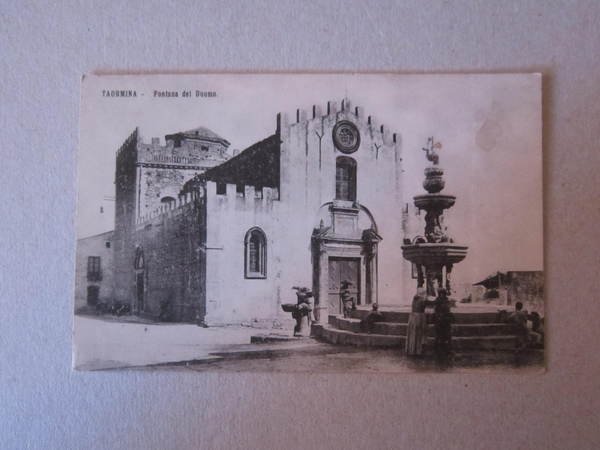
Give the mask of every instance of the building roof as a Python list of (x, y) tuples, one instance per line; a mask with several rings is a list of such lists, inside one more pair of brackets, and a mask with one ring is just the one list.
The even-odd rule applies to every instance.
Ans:
[(201, 126), (196, 128), (167, 135), (165, 137), (166, 140), (173, 140), (179, 142), (183, 139), (203, 139), (222, 143), (227, 146), (231, 145), (228, 141), (216, 133), (209, 129)]
[(497, 273), (489, 276), (483, 280), (479, 282), (472, 284), (475, 286), (479, 285), (483, 286), (487, 289), (498, 289), (500, 285), (506, 284), (507, 280), (507, 276), (505, 273), (497, 272)]
[(234, 184), (241, 184), (250, 186), (267, 187), (274, 187), (279, 188), (280, 162), (280, 135), (274, 134), (261, 141), (254, 144), (227, 161), (206, 171), (201, 177), (209, 181)]
[(90, 239), (96, 239), (101, 237), (104, 239), (108, 238), (112, 238), (113, 233), (114, 235), (114, 230), (111, 230), (103, 232), (92, 235), (81, 237), (76, 240), (79, 241), (84, 241)]

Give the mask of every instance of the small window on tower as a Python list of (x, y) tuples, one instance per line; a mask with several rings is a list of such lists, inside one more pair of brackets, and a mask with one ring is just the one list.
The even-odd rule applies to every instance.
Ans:
[(226, 195), (227, 187), (226, 183), (218, 182), (217, 181), (216, 190), (217, 195)]
[(111, 243), (110, 241), (106, 241), (105, 243), (105, 247), (107, 248), (111, 248)]

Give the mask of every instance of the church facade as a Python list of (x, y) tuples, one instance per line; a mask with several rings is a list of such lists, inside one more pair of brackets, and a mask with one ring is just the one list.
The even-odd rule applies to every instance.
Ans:
[(410, 263), (403, 259), (400, 248), (406, 235), (408, 211), (402, 192), (402, 157), (400, 137), (345, 100), (340, 103), (330, 102), (322, 109), (315, 105), (310, 111), (297, 110), (293, 118), (279, 113), (274, 124), (274, 133), (229, 159), (227, 150), (230, 142), (211, 131), (201, 128), (166, 136), (166, 145), (160, 145), (157, 139), (145, 144), (136, 129), (118, 151), (116, 162), (116, 199), (113, 256), (114, 301), (129, 303), (136, 314), (167, 320), (222, 324), (273, 319), (282, 316), (281, 304), (295, 302), (294, 286), (310, 287), (315, 295), (315, 314), (320, 321), (340, 312), (339, 292), (342, 281), (350, 281), (350, 289), (358, 304), (400, 305), (407, 302), (413, 289)]

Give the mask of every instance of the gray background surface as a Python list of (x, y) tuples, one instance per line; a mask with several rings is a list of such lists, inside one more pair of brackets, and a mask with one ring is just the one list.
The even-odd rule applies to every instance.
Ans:
[[(0, 2), (0, 148), (2, 165), (0, 263), (0, 448), (557, 448), (599, 448), (600, 370), (597, 283), (598, 258), (600, 93), (600, 2), (517, 2), (342, 2), (338, 1), (304, 2), (259, 2), (63, 2), (52, 4), (6, 1)], [(82, 73), (93, 71), (161, 71), (170, 70), (382, 70), (406, 72), (541, 71), (544, 75), (544, 138), (546, 290), (549, 316), (548, 371), (545, 375), (453, 374), (417, 374), (410, 376), (211, 374), (139, 371), (81, 373), (71, 372), (71, 329), (76, 184), (75, 163), (78, 135), (79, 80)]]

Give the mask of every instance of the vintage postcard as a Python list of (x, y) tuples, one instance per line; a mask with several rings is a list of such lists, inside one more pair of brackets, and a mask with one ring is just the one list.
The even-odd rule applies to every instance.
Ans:
[(463, 74), (439, 75), (361, 74), (285, 74), (256, 74), (85, 75), (82, 81), (80, 146), (78, 160), (77, 246), (74, 303), (73, 368), (87, 370), (134, 367), (207, 371), (328, 372), (394, 372), (510, 370), (526, 372), (543, 370), (545, 321), (543, 279), (541, 74)]

